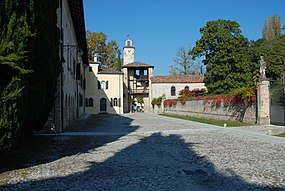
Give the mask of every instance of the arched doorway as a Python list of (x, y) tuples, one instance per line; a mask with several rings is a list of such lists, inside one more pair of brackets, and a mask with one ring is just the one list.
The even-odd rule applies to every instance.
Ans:
[(105, 98), (101, 98), (100, 101), (100, 112), (106, 112), (107, 110), (107, 103), (105, 102), (107, 102)]

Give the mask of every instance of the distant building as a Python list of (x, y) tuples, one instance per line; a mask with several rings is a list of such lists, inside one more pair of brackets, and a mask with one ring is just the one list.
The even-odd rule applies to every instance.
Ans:
[[(124, 49), (123, 47), (124, 56), (123, 58), (124, 62), (122, 68), (123, 72), (117, 71), (101, 66), (97, 59), (97, 55), (95, 55), (94, 60), (89, 62), (89, 67), (85, 69), (86, 79), (86, 96), (85, 101), (86, 113), (93, 114), (105, 113), (114, 114), (120, 114), (139, 111), (151, 112), (153, 108), (151, 104), (152, 99), (163, 95), (168, 99), (179, 98), (179, 92), (183, 89), (189, 89), (189, 90), (205, 88), (203, 81), (203, 75), (188, 75), (184, 76), (178, 75), (158, 76), (154, 76), (153, 73), (154, 66), (141, 62), (135, 62), (135, 48), (131, 39), (126, 39)], [(143, 103), (138, 103), (139, 97), (143, 100)]]
[(151, 78), (152, 86), (152, 96), (155, 98), (159, 97), (163, 95), (166, 99), (174, 99), (179, 97), (179, 91), (186, 89), (190, 90), (197, 89), (206, 89), (206, 88), (203, 81), (203, 75), (168, 75), (166, 76), (154, 76)]
[[(127, 39), (125, 42), (125, 45), (123, 49), (124, 53), (124, 65), (122, 66), (124, 75), (124, 112), (131, 112), (137, 110), (150, 111), (151, 107), (151, 90), (150, 79), (153, 75), (153, 70), (154, 66), (150, 65), (140, 62), (135, 62), (134, 58), (135, 48), (131, 39)], [(141, 97), (144, 102), (141, 106), (137, 101), (137, 97)]]
[(123, 114), (123, 107), (124, 103), (123, 96), (123, 73), (119, 71), (112, 70), (112, 69), (101, 66), (97, 59), (97, 56), (95, 56), (93, 61), (89, 61), (89, 67), (85, 68), (86, 80), (86, 96), (85, 101), (86, 113), (91, 114), (107, 113), (110, 114)]

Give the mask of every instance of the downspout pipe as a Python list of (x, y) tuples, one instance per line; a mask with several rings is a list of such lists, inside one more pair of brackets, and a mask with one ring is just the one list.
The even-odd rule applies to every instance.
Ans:
[(60, 108), (61, 119), (60, 132), (63, 132), (64, 126), (64, 117), (63, 110), (64, 104), (64, 99), (63, 82), (63, 58), (64, 60), (63, 55), (63, 25), (63, 10), (62, 12), (63, 4), (62, 0), (60, 0), (60, 40), (61, 56), (61, 61), (60, 78), (60, 88), (61, 94), (60, 98), (61, 110)]

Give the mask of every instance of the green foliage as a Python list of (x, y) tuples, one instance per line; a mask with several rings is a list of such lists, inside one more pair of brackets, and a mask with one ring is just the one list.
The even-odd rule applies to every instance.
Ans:
[(54, 92), (59, 69), (58, 49), (59, 45), (59, 35), (57, 25), (57, 20), (56, 9), (58, 6), (58, 1), (39, 1), (29, 0), (25, 1), (17, 0), (13, 1), (9, 0), (4, 0), (0, 7), (0, 25), (1, 29), (0, 34), (0, 71), (1, 73), (0, 84), (0, 150), (8, 149), (22, 142), (24, 137), (31, 135), (33, 129), (39, 129), (45, 121), (50, 110), (54, 99)]
[(253, 88), (242, 87), (237, 89), (236, 89), (232, 91), (232, 94), (236, 95), (240, 95), (243, 101), (246, 102), (250, 102), (250, 101), (254, 102), (256, 101), (256, 97), (254, 96), (256, 96), (255, 92)]
[(285, 98), (285, 96), (284, 87), (280, 86), (279, 87), (273, 88), (270, 89), (270, 93), (271, 103), (273, 105), (279, 105), (284, 106)]
[(117, 43), (116, 40), (113, 40), (109, 41), (106, 45), (107, 35), (102, 32), (91, 32), (87, 29), (86, 33), (88, 52), (89, 59), (92, 60), (94, 55), (96, 53), (100, 55), (100, 59), (101, 64), (104, 64), (114, 69), (118, 69), (117, 66), (118, 60), (119, 48)]
[(34, 17), (32, 16), (33, 8), (32, 0), (24, 2), (19, 0), (13, 1), (6, 0), (1, 6), (0, 25), (1, 29), (0, 36), (0, 70), (1, 74), (0, 85), (0, 134), (0, 149), (8, 149), (18, 142), (24, 129), (21, 128), (21, 117), (23, 106), (23, 95), (26, 89), (27, 83), (27, 75), (30, 71), (28, 65), (28, 45), (31, 33), (28, 23), (32, 22)]
[(137, 103), (141, 104), (140, 105), (144, 103), (144, 101), (142, 97), (140, 96), (138, 96), (136, 97)]
[(162, 97), (160, 96), (161, 97), (153, 98), (151, 103), (153, 106), (156, 105), (160, 106), (162, 101)]
[(238, 22), (227, 20), (208, 21), (205, 26), (200, 29), (202, 35), (201, 39), (197, 41), (195, 46), (190, 53), (195, 57), (204, 57), (203, 63), (206, 65), (206, 71), (204, 81), (208, 91), (211, 94), (217, 94), (228, 93), (234, 89), (242, 87), (250, 87), (254, 86), (254, 77), (258, 70), (257, 62), (255, 63), (249, 52), (249, 41), (242, 35)]
[(282, 75), (285, 75), (285, 35), (283, 35), (278, 38), (273, 39), (268, 41), (260, 39), (256, 41), (251, 43), (251, 49), (252, 55), (256, 57), (258, 59), (261, 55), (263, 56), (266, 63), (266, 76), (272, 81), (276, 81), (282, 77)]

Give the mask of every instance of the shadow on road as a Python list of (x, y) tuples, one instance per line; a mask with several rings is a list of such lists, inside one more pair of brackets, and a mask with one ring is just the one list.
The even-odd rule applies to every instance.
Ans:
[[(93, 115), (86, 118), (84, 118), (75, 122), (67, 131), (70, 132), (100, 132), (112, 133), (112, 136), (74, 136), (54, 135), (36, 136), (31, 140), (19, 148), (9, 152), (1, 154), (0, 161), (0, 173), (6, 172), (8, 171), (30, 167), (37, 165), (51, 162), (67, 156), (71, 156), (76, 154), (85, 153), (92, 149), (99, 147), (110, 142), (112, 142), (127, 134), (132, 132), (139, 128), (138, 126), (132, 126), (131, 123), (133, 119), (126, 117), (118, 115)], [(106, 132), (106, 126), (108, 126), (108, 131)]]
[[(205, 157), (196, 153), (194, 147), (199, 143), (186, 143), (180, 136), (176, 135), (163, 136), (161, 133), (155, 133), (150, 136), (141, 138), (137, 143), (127, 147), (102, 162), (84, 161), (88, 164), (88, 168), (84, 171), (78, 172), (62, 177), (58, 177), (32, 181), (23, 182), (2, 187), (8, 190), (15, 190), (19, 189), (26, 190), (117, 190), (273, 190), (280, 191), (285, 189), (282, 188), (251, 184), (230, 170), (227, 170), (222, 172), (216, 169), (215, 165)], [(82, 152), (87, 152), (87, 150), (96, 148), (98, 145), (91, 143)], [(89, 152), (90, 155), (99, 155), (95, 149)], [(99, 140), (99, 145), (103, 145), (107, 141)], [(73, 154), (80, 152), (80, 145), (76, 152), (73, 152)], [(66, 166), (66, 168), (77, 168), (73, 166)]]

